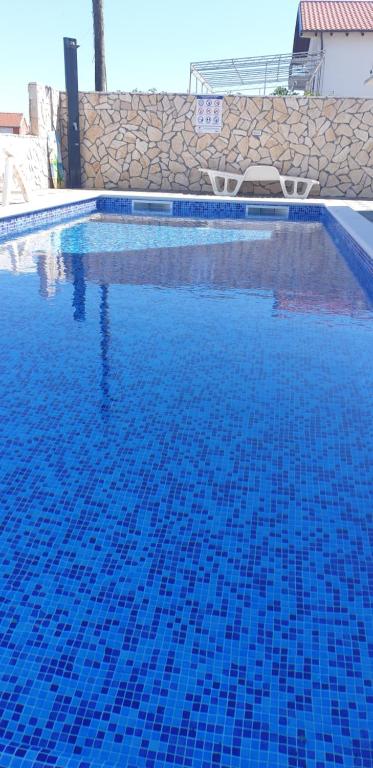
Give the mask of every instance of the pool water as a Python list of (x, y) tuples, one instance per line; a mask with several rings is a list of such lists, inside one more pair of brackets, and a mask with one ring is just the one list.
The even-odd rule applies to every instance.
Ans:
[(368, 275), (360, 275), (349, 255), (340, 253), (321, 223), (257, 222), (142, 222), (105, 217), (48, 230), (0, 246), (1, 397), (0, 412), (2, 518), (0, 564), (0, 768), (157, 768), (171, 765), (204, 768), (373, 767), (373, 596), (372, 518), (373, 500), (373, 306)]

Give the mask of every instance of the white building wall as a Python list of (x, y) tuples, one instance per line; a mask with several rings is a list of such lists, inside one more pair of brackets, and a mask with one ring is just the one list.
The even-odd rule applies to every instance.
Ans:
[[(373, 98), (373, 86), (363, 84), (373, 66), (373, 32), (364, 34), (352, 32), (347, 35), (343, 33), (323, 33), (323, 47), (325, 54), (325, 62), (320, 95), (327, 97), (358, 97)], [(320, 51), (321, 45), (321, 34), (316, 37), (311, 38), (310, 53)]]
[(2, 179), (5, 165), (5, 154), (3, 150), (7, 151), (14, 156), (16, 164), (20, 167), (31, 191), (48, 189), (49, 185), (49, 169), (47, 149), (47, 139), (43, 137), (33, 136), (22, 136), (11, 134), (0, 134), (0, 179)]

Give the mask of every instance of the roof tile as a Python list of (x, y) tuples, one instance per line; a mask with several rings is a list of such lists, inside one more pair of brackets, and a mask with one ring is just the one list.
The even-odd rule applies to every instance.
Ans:
[(5, 127), (9, 128), (14, 127), (20, 127), (21, 122), (23, 117), (23, 113), (14, 113), (0, 112), (0, 127)]
[(373, 31), (373, 0), (301, 0), (300, 7), (301, 26), (302, 32), (327, 31)]

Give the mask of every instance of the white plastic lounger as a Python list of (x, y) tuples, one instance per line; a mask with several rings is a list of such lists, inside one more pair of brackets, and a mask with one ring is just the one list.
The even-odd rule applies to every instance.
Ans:
[(14, 186), (14, 181), (16, 181), (23, 197), (26, 202), (29, 202), (31, 198), (30, 192), (28, 186), (24, 177), (18, 166), (14, 163), (14, 155), (3, 149), (5, 157), (5, 164), (3, 185), (2, 202), (3, 206), (9, 204), (11, 193)]
[(200, 172), (208, 175), (210, 181), (215, 195), (227, 195), (236, 196), (244, 180), (244, 175), (199, 168)]
[[(209, 176), (213, 189), (215, 195), (229, 195), (236, 196), (241, 186), (245, 181), (252, 182), (279, 182), (285, 198), (302, 199), (307, 198), (312, 187), (320, 183), (313, 179), (281, 175), (277, 169), (273, 166), (266, 166), (258, 165), (256, 166), (251, 166), (241, 175), (207, 169), (200, 169), (201, 173), (205, 173)], [(232, 182), (231, 189), (228, 182)]]
[(244, 181), (257, 182), (279, 182), (285, 198), (302, 199), (308, 198), (312, 186), (320, 184), (317, 180), (299, 177), (281, 175), (277, 169), (273, 166), (262, 166), (258, 165), (249, 167), (244, 174)]

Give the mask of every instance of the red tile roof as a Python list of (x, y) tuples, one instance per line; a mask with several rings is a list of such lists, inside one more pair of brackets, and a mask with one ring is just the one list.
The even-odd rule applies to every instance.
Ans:
[(14, 113), (0, 112), (0, 127), (13, 128), (20, 127), (23, 117), (23, 113)]
[(303, 0), (300, 3), (300, 12), (301, 32), (332, 31), (373, 31), (373, 0)]

